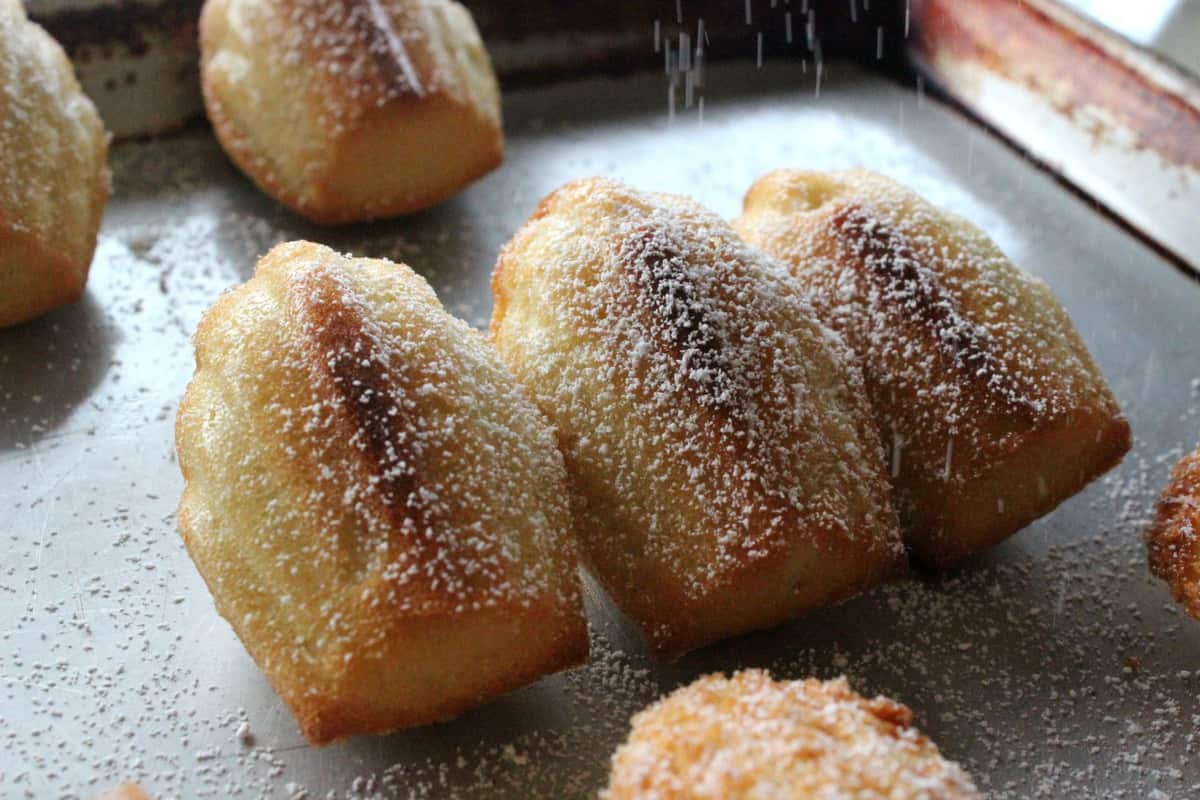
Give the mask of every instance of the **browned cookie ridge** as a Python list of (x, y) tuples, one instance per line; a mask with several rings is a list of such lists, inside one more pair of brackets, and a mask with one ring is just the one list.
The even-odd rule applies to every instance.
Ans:
[(1151, 572), (1168, 583), (1175, 598), (1191, 616), (1200, 619), (1200, 447), (1177, 462), (1158, 502), (1154, 520), (1145, 533)]
[(781, 266), (741, 242), (727, 223), (684, 197), (638, 192), (613, 180), (591, 179), (571, 183), (550, 195), (502, 251), (493, 278), (492, 338), (501, 356), (555, 426), (572, 487), (582, 554), (591, 570), (660, 654), (671, 656), (726, 636), (771, 626), (812, 608), (854, 595), (894, 574), (904, 563), (878, 441), (859, 377), (840, 338), (820, 323)]
[(588, 651), (563, 465), (549, 428), (478, 333), (445, 312), (426, 282), (402, 264), (344, 257), (316, 244), (297, 242), (278, 246), (260, 261), (253, 279), (217, 300), (196, 333), (197, 370), (177, 415), (177, 449), (186, 484), (178, 515), (179, 530), (220, 611), (295, 714), (305, 735), (315, 743), (447, 719), (485, 700), (581, 661)]
[(1057, 506), (1120, 461), (1131, 445), (1130, 429), (1111, 392), (1068, 317), (1044, 283), (1018, 270), (982, 232), (961, 218), (936, 208), (886, 177), (859, 170), (836, 174), (783, 169), (764, 176), (746, 193), (743, 215), (734, 223), (741, 236), (787, 263), (824, 320), (844, 335), (859, 360), (885, 448), (905, 540), (921, 560), (946, 567), (999, 542)]
[(206, 107), (216, 134), (230, 156), (264, 191), (312, 220), (329, 223), (359, 221), (407, 213), (441, 202), (502, 162), (504, 148), (498, 85), (485, 49), (468, 10), (452, 0), (206, 0), (200, 24), (202, 82)]

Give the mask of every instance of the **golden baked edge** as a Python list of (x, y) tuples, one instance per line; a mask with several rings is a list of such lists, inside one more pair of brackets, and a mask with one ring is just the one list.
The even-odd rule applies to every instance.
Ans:
[(1191, 617), (1200, 619), (1200, 446), (1195, 451), (1185, 456), (1174, 466), (1171, 476), (1156, 505), (1155, 518), (1145, 533), (1150, 571), (1157, 577), (1168, 583), (1175, 599)]

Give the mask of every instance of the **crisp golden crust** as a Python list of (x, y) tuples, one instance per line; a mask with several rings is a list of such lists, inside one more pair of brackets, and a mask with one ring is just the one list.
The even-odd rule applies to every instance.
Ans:
[(640, 193), (608, 179), (575, 181), (552, 194), (502, 251), (493, 278), (492, 339), (502, 357), (556, 427), (576, 503), (577, 527), (586, 563), (622, 609), (634, 619), (658, 654), (670, 656), (735, 633), (771, 626), (817, 606), (853, 595), (901, 569), (904, 559), (875, 432), (858, 376), (840, 339), (817, 321), (781, 267), (740, 242), (726, 223), (683, 197)]
[(83, 293), (109, 188), (109, 178), (106, 163), (108, 138), (95, 107), (82, 91), (63, 49), (40, 27), (28, 21), (21, 3), (16, 0), (0, 0), (0, 326), (12, 325), (78, 299)]
[(351, 260), (309, 242), (279, 245), (260, 261), (253, 279), (218, 300), (195, 334), (197, 369), (179, 411), (175, 436), (186, 487), (178, 513), (180, 531), (220, 610), (295, 714), (305, 735), (314, 743), (448, 718), (488, 698), (583, 660), (587, 647), (563, 468), (551, 432), (479, 334), (446, 313), (427, 284), (406, 266), (372, 260)]
[(946, 567), (997, 543), (1055, 507), (1118, 462), (1132, 444), (1129, 426), (1065, 312), (1043, 282), (1016, 269), (983, 233), (960, 217), (941, 211), (887, 178), (863, 171), (826, 174), (785, 169), (763, 176), (746, 194), (743, 215), (733, 224), (744, 238), (786, 262), (818, 306), (823, 319), (844, 335), (860, 359), (888, 457), (905, 540), (923, 561)]
[(1191, 616), (1200, 619), (1200, 448), (1178, 461), (1157, 503), (1155, 518), (1145, 535), (1151, 572), (1169, 584), (1175, 598)]
[(503, 158), (499, 87), (469, 11), (451, 0), (206, 0), (200, 23), (202, 87), (208, 114), (220, 142), (239, 167), (266, 192), (311, 220), (328, 223), (366, 220), (410, 212), (437, 204), (498, 165)]
[(845, 680), (776, 682), (762, 670), (744, 670), (728, 678), (718, 674), (703, 677), (633, 716), (630, 738), (614, 754), (609, 786), (601, 795), (602, 800), (752, 800), (779, 798), (840, 798), (859, 800), (976, 800), (982, 797), (967, 774), (956, 764), (943, 758), (934, 744), (913, 727), (910, 709), (881, 696), (869, 701), (853, 692)]
[(92, 800), (151, 800), (149, 796), (137, 784), (129, 783), (123, 783), (92, 798)]

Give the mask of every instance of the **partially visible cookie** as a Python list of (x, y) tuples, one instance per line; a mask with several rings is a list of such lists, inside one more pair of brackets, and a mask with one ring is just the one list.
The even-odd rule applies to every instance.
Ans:
[(1191, 616), (1200, 619), (1200, 448), (1178, 461), (1157, 503), (1155, 519), (1145, 534), (1151, 572), (1169, 584), (1175, 598)]
[(451, 0), (207, 0), (200, 22), (202, 84), (207, 111), (219, 140), (238, 166), (269, 194), (310, 219), (328, 223), (367, 220), (415, 211), (441, 202), (502, 162), (504, 149), (498, 83), (470, 12)]
[(123, 783), (94, 797), (92, 800), (152, 800), (137, 784), (129, 783)]
[(64, 51), (42, 28), (28, 20), (20, 0), (0, 0), (0, 327), (21, 322), (78, 299), (84, 290), (102, 215), (109, 192), (109, 175), (106, 164), (108, 136), (93, 104), (82, 91)]
[(844, 679), (823, 682), (813, 679), (789, 682), (774, 681), (764, 670), (744, 670), (728, 678), (718, 674), (705, 676), (633, 716), (631, 735), (613, 756), (609, 787), (600, 796), (604, 800), (769, 800), (773, 798), (839, 798), (845, 800), (978, 800), (982, 797), (968, 775), (956, 764), (943, 758), (934, 744), (913, 727), (911, 710), (882, 696), (869, 701), (852, 691)]

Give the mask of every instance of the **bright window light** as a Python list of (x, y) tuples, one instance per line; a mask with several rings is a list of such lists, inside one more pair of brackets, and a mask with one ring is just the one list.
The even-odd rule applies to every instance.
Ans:
[(1065, 4), (1073, 7), (1136, 42), (1145, 45), (1153, 42), (1176, 7), (1188, 0), (1065, 0)]

